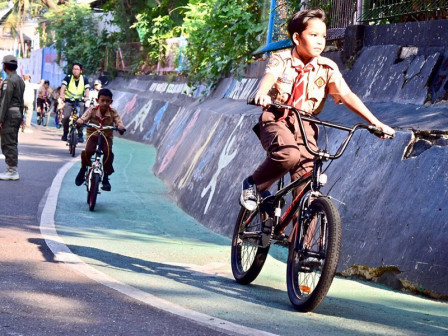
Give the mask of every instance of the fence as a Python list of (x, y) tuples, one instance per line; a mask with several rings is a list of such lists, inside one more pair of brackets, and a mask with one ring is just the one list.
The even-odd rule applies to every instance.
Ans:
[(376, 22), (385, 23), (411, 21), (422, 21), (434, 19), (447, 19), (448, 4), (448, 0), (431, 1), (417, 0), (410, 1), (396, 0), (364, 0), (362, 10), (359, 21), (364, 22)]
[[(290, 16), (299, 9), (307, 9), (320, 8), (324, 9), (327, 15), (327, 41), (341, 41), (344, 37), (346, 27), (362, 23), (387, 23), (411, 21), (419, 21), (435, 19), (446, 19), (448, 11), (448, 0), (427, 1), (421, 0), (408, 1), (404, 0), (307, 0), (300, 2), (300, 8), (293, 8), (293, 3), (299, 3), (289, 0), (265, 0), (265, 10), (269, 15), (268, 31), (265, 44), (253, 53), (258, 54), (286, 48), (293, 46), (286, 33), (286, 23)], [(157, 65), (156, 71), (162, 73), (186, 70), (186, 63), (182, 58), (187, 42), (183, 39), (174, 38), (167, 41), (169, 48), (164, 60)], [(143, 58), (139, 42), (120, 46), (117, 51), (115, 68), (120, 71), (130, 71), (137, 68), (138, 63)]]

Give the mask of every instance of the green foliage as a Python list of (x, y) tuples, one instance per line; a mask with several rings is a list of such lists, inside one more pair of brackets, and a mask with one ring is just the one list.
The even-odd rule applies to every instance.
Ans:
[(46, 46), (54, 46), (57, 52), (59, 62), (63, 58), (68, 63), (64, 69), (65, 73), (70, 73), (72, 63), (76, 61), (81, 62), (84, 66), (84, 73), (88, 74), (92, 74), (99, 70), (101, 61), (105, 59), (106, 47), (113, 47), (114, 43), (113, 39), (104, 32), (99, 37), (97, 33), (97, 21), (88, 5), (80, 5), (70, 2), (64, 5), (61, 5), (45, 14), (47, 21), (45, 28), (41, 28), (42, 44)]
[(137, 14), (137, 22), (133, 25), (137, 30), (144, 47), (147, 53), (147, 59), (146, 61), (148, 65), (156, 65), (159, 61), (163, 61), (167, 50), (167, 46), (166, 39), (179, 36), (181, 28), (180, 26), (176, 26), (174, 21), (167, 15), (153, 18), (147, 13)]
[(190, 83), (195, 86), (201, 83), (214, 85), (223, 76), (230, 74), (240, 77), (244, 68), (252, 59), (251, 53), (261, 45), (258, 38), (265, 28), (260, 22), (262, 1), (232, 0), (221, 1), (213, 0), (191, 0), (187, 7), (188, 11), (184, 20), (183, 28), (188, 40), (186, 55), (188, 60), (188, 71)]
[[(124, 43), (137, 42), (138, 38), (142, 39), (143, 37), (139, 33), (137, 36), (136, 24), (140, 21), (139, 25), (142, 25), (142, 20), (147, 22), (150, 26), (152, 24), (152, 20), (160, 16), (170, 15), (170, 20), (174, 22), (176, 26), (180, 26), (182, 24), (183, 16), (181, 12), (173, 10), (188, 3), (188, 0), (108, 0), (103, 7), (104, 11), (110, 11), (114, 18), (112, 22), (120, 28), (120, 40)], [(144, 36), (145, 40), (149, 36)], [(140, 14), (140, 20), (138, 18)]]

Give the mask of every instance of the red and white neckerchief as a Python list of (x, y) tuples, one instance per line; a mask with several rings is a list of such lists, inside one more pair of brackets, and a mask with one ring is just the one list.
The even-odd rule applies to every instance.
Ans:
[(99, 108), (99, 106), (97, 111), (96, 116), (99, 121), (99, 124), (102, 128), (104, 120), (108, 117), (106, 115), (103, 117), (101, 117)]
[(294, 81), (290, 98), (287, 104), (293, 106), (297, 109), (300, 109), (304, 100), (305, 96), (305, 84), (306, 78), (305, 73), (310, 71), (315, 67), (311, 64), (307, 64), (305, 67), (299, 66), (295, 67), (295, 69), (298, 73)]
[[(301, 64), (295, 68), (297, 75), (294, 81), (291, 94), (287, 104), (293, 106), (300, 111), (303, 102), (305, 98), (305, 84), (306, 78), (305, 73), (306, 73), (314, 69), (313, 65), (309, 63), (304, 68)], [(286, 109), (284, 115), (277, 121), (285, 120), (290, 111)]]

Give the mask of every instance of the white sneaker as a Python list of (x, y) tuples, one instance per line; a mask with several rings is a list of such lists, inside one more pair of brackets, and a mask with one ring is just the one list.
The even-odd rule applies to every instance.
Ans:
[(17, 180), (19, 179), (19, 175), (16, 169), (10, 168), (9, 168), (4, 172), (6, 173), (0, 173), (0, 180)]
[(255, 185), (250, 183), (247, 179), (245, 179), (242, 184), (242, 191), (240, 197), (240, 204), (245, 208), (250, 211), (254, 211), (257, 207), (258, 199), (256, 187)]

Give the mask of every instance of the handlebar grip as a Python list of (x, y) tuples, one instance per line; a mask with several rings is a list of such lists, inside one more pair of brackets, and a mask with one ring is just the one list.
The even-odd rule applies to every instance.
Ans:
[(381, 136), (385, 134), (382, 130), (375, 126), (371, 125), (369, 125), (368, 129), (370, 133), (375, 134), (373, 135)]

